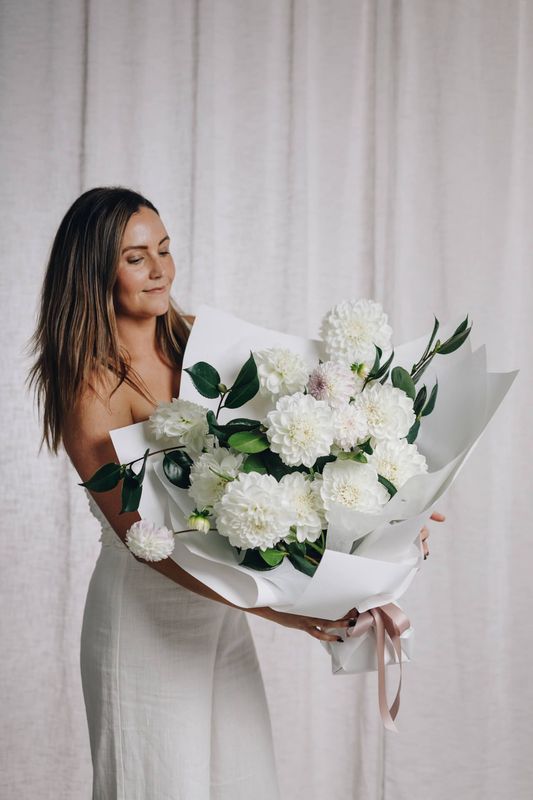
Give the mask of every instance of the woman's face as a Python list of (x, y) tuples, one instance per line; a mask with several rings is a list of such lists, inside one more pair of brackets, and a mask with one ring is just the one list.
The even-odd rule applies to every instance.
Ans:
[(117, 316), (128, 316), (146, 319), (164, 314), (168, 310), (170, 289), (175, 273), (175, 265), (169, 250), (169, 237), (159, 215), (152, 210), (143, 206), (129, 218), (122, 239), (116, 280), (113, 290), (114, 305)]

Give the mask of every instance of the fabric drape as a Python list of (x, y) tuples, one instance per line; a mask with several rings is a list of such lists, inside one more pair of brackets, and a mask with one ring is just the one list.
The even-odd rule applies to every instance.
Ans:
[(3, 204), (1, 213), (2, 393), (1, 685), (2, 703), (0, 794), (7, 799), (88, 800), (90, 788), (90, 758), (78, 665), (81, 616), (89, 577), (98, 553), (98, 530), (66, 456), (37, 455), (40, 432), (32, 402), (22, 385), (30, 362), (22, 350), (33, 330), (44, 265), (58, 223), (73, 199), (90, 186), (123, 184), (142, 191), (156, 204), (170, 233), (177, 270), (172, 294), (188, 314), (204, 301), (276, 329), (315, 336), (324, 311), (345, 297), (374, 296), (389, 310), (397, 343), (430, 330), (434, 313), (443, 320), (474, 319), (473, 344), (487, 343), (494, 369), (523, 369), (493, 424), (440, 509), (448, 516), (445, 526), (432, 525), (431, 555), (403, 603), (416, 629), (416, 658), (405, 670), (398, 735), (383, 733), (377, 709), (376, 675), (333, 677), (320, 644), (301, 633), (251, 618), (270, 703), (283, 796), (287, 800), (450, 800), (525, 800), (533, 795), (531, 639), (527, 629), (532, 561), (530, 526), (531, 379), (533, 211), (533, 5), (525, 0), (276, 0), (113, 0), (24, 0), (1, 4), (0, 49)]

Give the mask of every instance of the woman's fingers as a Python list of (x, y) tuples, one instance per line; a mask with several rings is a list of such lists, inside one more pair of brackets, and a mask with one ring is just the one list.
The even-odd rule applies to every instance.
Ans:
[(429, 554), (429, 546), (427, 541), (429, 537), (429, 530), (426, 525), (420, 530), (420, 537), (422, 545), (424, 558), (425, 560)]
[(357, 616), (357, 611), (354, 615), (344, 617), (340, 619), (336, 620), (330, 620), (319, 618), (308, 618), (309, 622), (314, 626), (317, 626), (321, 628), (330, 628), (349, 627), (352, 622)]
[(343, 641), (342, 638), (334, 634), (330, 634), (316, 627), (307, 628), (307, 632), (313, 637), (323, 641)]

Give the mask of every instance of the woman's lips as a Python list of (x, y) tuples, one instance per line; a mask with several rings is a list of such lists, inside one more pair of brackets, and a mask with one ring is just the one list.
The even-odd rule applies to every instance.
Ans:
[(165, 286), (161, 287), (157, 287), (153, 289), (149, 290), (142, 290), (145, 291), (147, 293), (160, 293), (166, 291), (167, 287)]

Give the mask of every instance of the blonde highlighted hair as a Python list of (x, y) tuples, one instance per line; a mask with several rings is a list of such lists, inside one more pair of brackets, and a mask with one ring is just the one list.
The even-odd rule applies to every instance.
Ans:
[[(132, 367), (129, 353), (119, 344), (113, 299), (113, 289), (116, 279), (122, 238), (129, 218), (143, 206), (159, 213), (153, 204), (141, 194), (122, 187), (102, 187), (89, 190), (76, 199), (63, 218), (54, 239), (43, 282), (37, 327), (28, 344), (29, 352), (36, 358), (27, 376), (28, 388), (34, 390), (43, 429), (40, 449), (45, 442), (50, 452), (57, 453), (62, 440), (62, 421), (67, 410), (73, 407), (83, 390), (91, 385), (91, 377), (109, 369), (119, 378), (112, 395), (124, 381), (152, 403), (157, 404), (142, 380)], [(156, 319), (156, 338), (160, 353), (169, 366), (180, 367), (189, 330), (181, 311), (171, 300), (167, 312)]]

